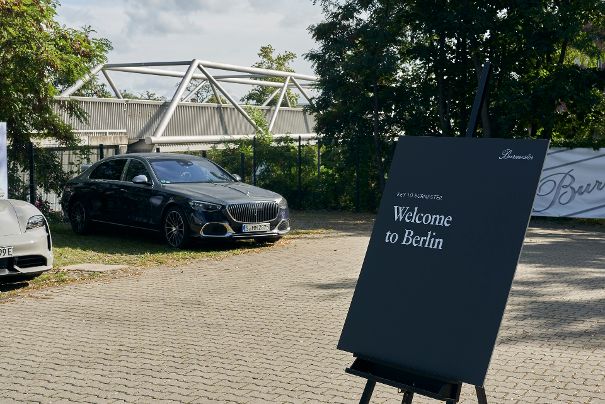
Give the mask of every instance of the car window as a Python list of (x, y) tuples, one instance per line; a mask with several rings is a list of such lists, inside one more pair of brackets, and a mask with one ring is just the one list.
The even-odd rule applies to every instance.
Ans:
[(112, 159), (101, 164), (93, 170), (89, 177), (91, 179), (116, 180), (120, 180), (126, 161), (126, 159)]
[(229, 182), (234, 182), (233, 178), (225, 171), (208, 160), (196, 159), (152, 159), (150, 163), (157, 177), (162, 184), (177, 183), (206, 183)]
[(145, 175), (150, 181), (151, 179), (149, 173), (143, 162), (134, 159), (130, 159), (126, 172), (125, 181), (132, 182), (132, 179), (138, 175)]

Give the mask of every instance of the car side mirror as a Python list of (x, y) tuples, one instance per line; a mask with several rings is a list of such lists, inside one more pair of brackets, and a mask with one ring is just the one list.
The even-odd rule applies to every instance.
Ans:
[(236, 181), (241, 182), (242, 180), (241, 176), (240, 176), (237, 174), (232, 174), (231, 173), (232, 177), (234, 177)]
[(132, 178), (132, 183), (136, 184), (140, 184), (149, 185), (151, 184), (149, 180), (146, 175), (138, 175)]

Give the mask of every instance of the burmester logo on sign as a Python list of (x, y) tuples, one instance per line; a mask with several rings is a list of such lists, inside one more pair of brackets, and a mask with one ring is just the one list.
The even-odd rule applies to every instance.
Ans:
[(502, 155), (498, 158), (501, 160), (506, 160), (510, 159), (515, 160), (533, 160), (534, 158), (535, 157), (531, 154), (523, 155), (518, 155), (513, 152), (512, 149), (506, 149), (500, 154)]

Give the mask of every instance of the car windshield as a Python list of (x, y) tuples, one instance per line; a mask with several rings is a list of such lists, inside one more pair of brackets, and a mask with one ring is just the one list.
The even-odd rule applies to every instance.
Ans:
[(179, 183), (217, 183), (234, 182), (234, 179), (225, 171), (208, 160), (194, 159), (151, 159), (150, 163), (157, 177), (162, 184)]

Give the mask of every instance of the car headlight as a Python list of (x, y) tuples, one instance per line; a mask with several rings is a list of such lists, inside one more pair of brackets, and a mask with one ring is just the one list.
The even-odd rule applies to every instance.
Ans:
[(288, 208), (287, 200), (286, 199), (282, 197), (278, 202), (278, 204), (279, 208), (284, 209)]
[(45, 221), (44, 216), (40, 215), (37, 215), (30, 217), (27, 223), (26, 227), (26, 231), (29, 230), (37, 228), (44, 227), (45, 225)]
[(222, 205), (218, 204), (200, 201), (190, 201), (189, 204), (194, 210), (209, 212), (214, 212), (219, 211), (222, 209)]

